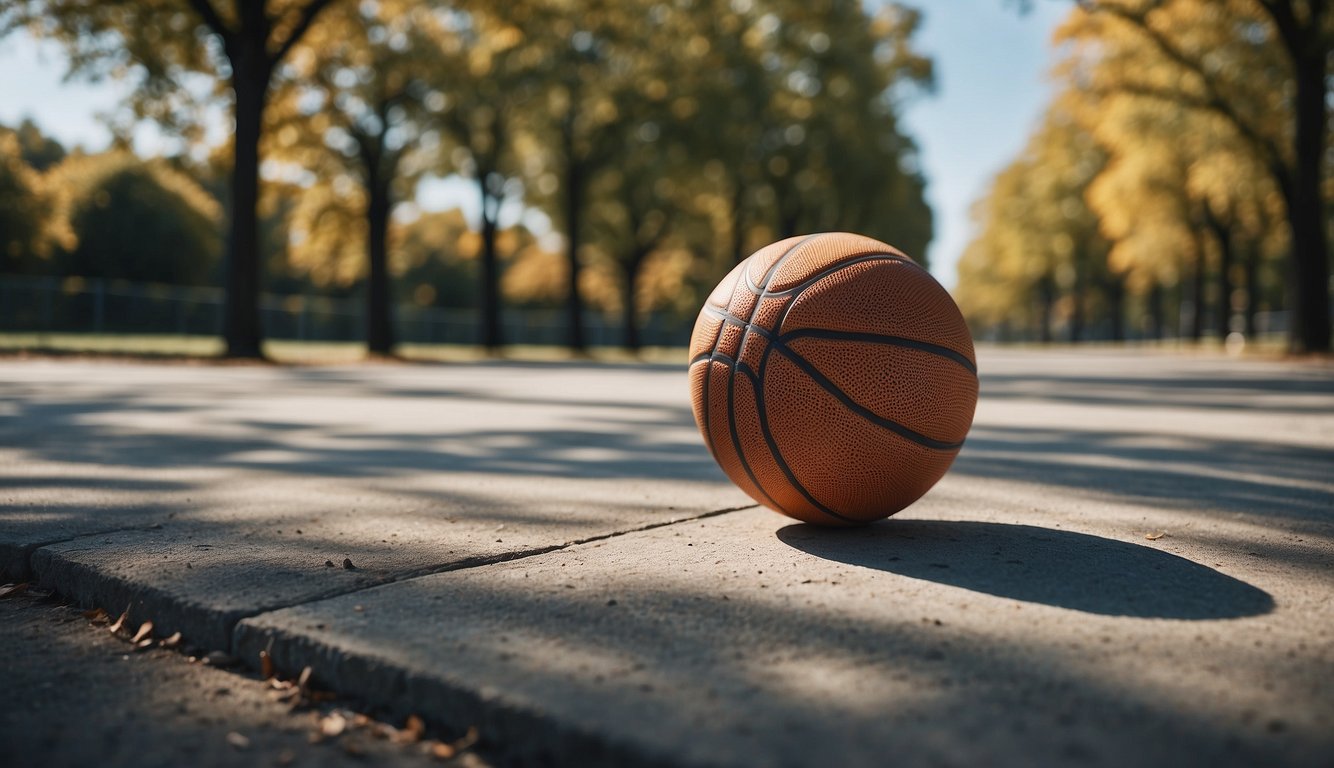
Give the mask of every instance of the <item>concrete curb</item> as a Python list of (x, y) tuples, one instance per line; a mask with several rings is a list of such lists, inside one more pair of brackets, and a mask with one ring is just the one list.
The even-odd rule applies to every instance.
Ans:
[(38, 586), (54, 591), (81, 606), (103, 608), (116, 617), (123, 611), (129, 611), (128, 622), (132, 625), (151, 620), (155, 623), (156, 635), (179, 631), (193, 644), (208, 650), (229, 651), (231, 630), (249, 611), (220, 611), (216, 608), (189, 603), (155, 588), (136, 584), (127, 578), (106, 573), (99, 569), (73, 560), (64, 554), (42, 546), (34, 550), (31, 559), (31, 572)]
[(415, 674), (372, 653), (349, 653), (303, 635), (263, 626), (262, 616), (243, 620), (237, 625), (232, 646), (236, 656), (249, 665), (257, 665), (260, 651), (268, 651), (278, 669), (293, 676), (308, 665), (317, 684), (402, 717), (414, 714), (459, 730), (476, 725), (486, 746), (498, 752), (509, 765), (572, 765), (606, 768), (631, 765), (653, 768), (672, 768), (708, 764), (686, 763), (678, 756), (660, 755), (649, 751), (641, 744), (619, 741), (597, 731), (593, 724), (578, 725), (562, 720), (559, 714), (543, 710), (539, 705), (487, 688), (475, 688), (461, 681), (442, 676)]

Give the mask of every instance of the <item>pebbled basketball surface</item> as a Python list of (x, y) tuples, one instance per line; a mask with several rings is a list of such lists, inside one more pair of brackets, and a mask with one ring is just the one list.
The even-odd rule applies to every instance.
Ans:
[(694, 415), (713, 456), (731, 479), (755, 500), (791, 517), (817, 524), (846, 525), (868, 522), (896, 513), (924, 494), (949, 469), (972, 423), (978, 388), (973, 344), (965, 322), (948, 293), (924, 270), (897, 249), (871, 238), (848, 233), (825, 233), (783, 240), (759, 250), (729, 273), (707, 299), (692, 334), (689, 374)]

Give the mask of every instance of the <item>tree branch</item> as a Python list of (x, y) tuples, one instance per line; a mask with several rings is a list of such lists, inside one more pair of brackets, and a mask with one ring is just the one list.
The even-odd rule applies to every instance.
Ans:
[[(1205, 100), (1193, 102), (1192, 106), (1212, 111), (1228, 120), (1259, 152), (1274, 169), (1283, 168), (1286, 177), (1287, 167), (1280, 149), (1273, 141), (1259, 133), (1222, 95), (1215, 81), (1204, 70), (1200, 62), (1194, 60), (1160, 32), (1149, 25), (1147, 12), (1134, 12), (1118, 6), (1105, 4), (1094, 0), (1077, 0), (1080, 6), (1090, 13), (1106, 13), (1138, 29), (1168, 59), (1198, 76), (1203, 84), (1206, 95)], [(1178, 103), (1186, 103), (1181, 94), (1138, 86), (1127, 86), (1120, 89), (1147, 96), (1172, 100)]]
[(224, 47), (229, 50), (233, 47), (233, 40), (235, 33), (232, 29), (228, 27), (212, 4), (211, 0), (188, 0), (189, 5), (207, 26), (223, 40)]
[(1115, 86), (1099, 89), (1094, 92), (1102, 96), (1119, 95), (1130, 95), (1157, 100), (1204, 111), (1212, 111), (1228, 119), (1247, 141), (1251, 143), (1274, 173), (1280, 185), (1287, 183), (1289, 172), (1281, 154), (1271, 142), (1261, 136), (1245, 123), (1230, 117), (1225, 109), (1220, 109), (1220, 102), (1212, 98), (1198, 99), (1174, 90), (1135, 83), (1123, 83)]
[(1297, 52), (1302, 48), (1301, 29), (1290, 0), (1258, 0), (1259, 4), (1269, 16), (1277, 28), (1286, 50), (1295, 65), (1297, 64)]
[[(331, 4), (334, 0), (312, 0), (302, 8), (297, 22), (287, 37), (270, 57), (270, 66), (276, 66), (300, 40), (310, 27), (317, 15), (326, 7)], [(192, 0), (192, 2), (207, 2), (207, 0)]]

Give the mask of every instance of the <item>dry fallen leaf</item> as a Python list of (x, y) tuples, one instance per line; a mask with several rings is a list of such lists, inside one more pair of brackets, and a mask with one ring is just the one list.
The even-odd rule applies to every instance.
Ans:
[(128, 619), (130, 610), (128, 607), (120, 616), (115, 623), (108, 627), (109, 632), (113, 634), (118, 634), (124, 627), (125, 623)]
[(0, 586), (0, 598), (22, 595), (29, 587), (28, 583), (11, 583)]
[(131, 643), (138, 644), (143, 640), (150, 637), (154, 626), (152, 621), (145, 621), (140, 627), (133, 637), (130, 640)]
[(1164, 532), (1156, 532), (1154, 533), (1146, 534), (1145, 538), (1148, 540), (1157, 540), (1164, 537), (1167, 534)]
[(244, 735), (235, 731), (231, 731), (226, 735), (226, 739), (229, 744), (238, 750), (245, 750), (249, 748), (250, 744), (250, 739)]
[(476, 726), (470, 726), (463, 738), (454, 742), (454, 746), (460, 750), (470, 748), (478, 742), (480, 737), (479, 731)]
[(332, 738), (342, 734), (346, 729), (348, 724), (346, 718), (341, 714), (337, 712), (332, 712), (320, 720), (320, 731), (323, 736)]
[(274, 664), (270, 655), (267, 651), (261, 650), (259, 654), (261, 674), (264, 679), (272, 679), (275, 675), (275, 671)]
[(425, 733), (425, 725), (421, 718), (416, 715), (410, 715), (407, 719), (406, 723), (402, 729), (392, 732), (392, 739), (395, 743), (402, 744), (408, 744), (415, 743), (421, 740)]
[(103, 624), (109, 622), (110, 618), (106, 611), (100, 607), (95, 609), (82, 612), (82, 615), (93, 624)]
[(428, 742), (429, 746), (429, 753), (434, 757), (441, 760), (448, 760), (476, 744), (479, 739), (479, 732), (476, 726), (471, 726), (463, 737), (449, 744), (437, 741)]
[(160, 644), (165, 648), (174, 648), (180, 645), (182, 638), (181, 632), (177, 631), (168, 637), (163, 639)]

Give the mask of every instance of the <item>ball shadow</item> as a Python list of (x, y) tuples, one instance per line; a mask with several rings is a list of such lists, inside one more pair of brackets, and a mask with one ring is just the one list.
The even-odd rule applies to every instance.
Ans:
[(824, 559), (953, 586), (995, 596), (1108, 616), (1194, 620), (1225, 619), (1259, 615), (1273, 610), (1274, 600), (1268, 593), (1245, 582), (1179, 556), (1150, 547), (1087, 534), (1032, 526), (966, 521), (889, 520), (861, 529), (830, 529), (799, 523), (778, 530), (777, 539), (794, 548)]

